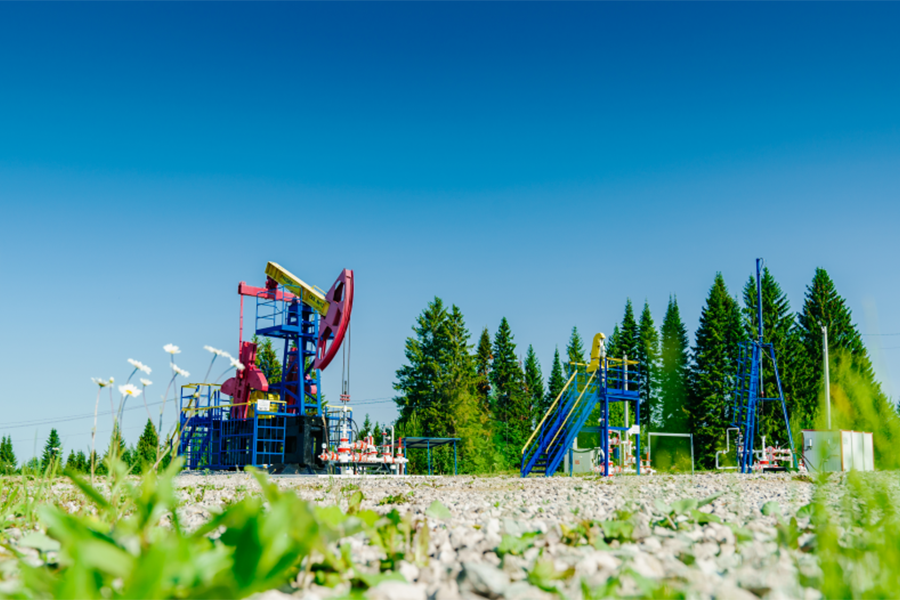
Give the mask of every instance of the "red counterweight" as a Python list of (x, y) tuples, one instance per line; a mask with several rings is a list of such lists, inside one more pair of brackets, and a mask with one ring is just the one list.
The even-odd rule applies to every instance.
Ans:
[(349, 325), (353, 302), (354, 290), (353, 270), (344, 269), (326, 295), (326, 299), (329, 303), (328, 314), (320, 321), (319, 338), (316, 350), (316, 356), (313, 367), (317, 369), (325, 369), (330, 363), (340, 347)]

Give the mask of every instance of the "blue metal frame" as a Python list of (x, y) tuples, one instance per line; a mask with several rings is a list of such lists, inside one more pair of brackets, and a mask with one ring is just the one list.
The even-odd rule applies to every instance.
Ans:
[[(740, 343), (734, 386), (734, 400), (731, 426), (740, 429), (741, 438), (737, 446), (739, 468), (742, 473), (752, 473), (754, 446), (756, 432), (757, 413), (760, 402), (771, 401), (780, 401), (790, 448), (793, 456), (794, 447), (790, 425), (775, 353), (773, 345), (764, 343), (763, 334), (761, 281), (762, 259), (756, 260), (757, 281), (757, 311), (758, 339)], [(777, 384), (778, 397), (772, 398), (760, 397), (760, 380), (763, 356), (767, 356), (771, 361)]]
[(295, 416), (285, 411), (258, 411), (254, 406), (254, 415), (246, 419), (231, 419), (228, 404), (223, 404), (218, 386), (209, 384), (190, 384), (182, 387), (180, 403), (180, 440), (179, 455), (186, 457), (186, 468), (193, 470), (203, 469), (220, 470), (241, 468), (250, 465), (259, 466), (283, 462), (286, 428), (286, 419)]
[[(523, 454), (521, 465), (521, 476), (525, 477), (533, 472), (542, 473), (546, 476), (551, 476), (556, 472), (577, 435), (585, 429), (584, 425), (599, 401), (602, 408), (600, 430), (604, 454), (604, 475), (609, 475), (609, 431), (628, 429), (609, 425), (609, 406), (611, 402), (634, 402), (635, 423), (640, 425), (640, 390), (641, 386), (640, 365), (634, 365), (634, 369), (627, 369), (625, 363), (604, 358), (598, 370), (592, 375), (583, 370), (579, 371), (553, 411), (544, 422), (534, 441)], [(636, 472), (640, 475), (640, 434), (636, 436)]]
[[(270, 393), (278, 393), (281, 400), (285, 402), (291, 412), (299, 414), (313, 414), (321, 416), (321, 372), (312, 367), (316, 353), (316, 345), (319, 335), (319, 314), (309, 306), (297, 300), (285, 300), (290, 294), (283, 286), (279, 286), (276, 294), (261, 293), (257, 296), (256, 319), (256, 334), (285, 340), (282, 361), (282, 382), (270, 385)], [(317, 393), (313, 395), (310, 391), (312, 385), (316, 386)], [(295, 381), (297, 390), (290, 389)], [(302, 372), (291, 377), (295, 370)]]

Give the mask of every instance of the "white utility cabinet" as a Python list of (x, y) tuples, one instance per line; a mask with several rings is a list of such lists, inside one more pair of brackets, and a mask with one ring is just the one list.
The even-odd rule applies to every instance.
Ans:
[(803, 439), (802, 452), (804, 461), (808, 469), (813, 472), (823, 472), (847, 471), (854, 469), (860, 471), (874, 471), (873, 433), (869, 432), (845, 431), (826, 431), (802, 430)]

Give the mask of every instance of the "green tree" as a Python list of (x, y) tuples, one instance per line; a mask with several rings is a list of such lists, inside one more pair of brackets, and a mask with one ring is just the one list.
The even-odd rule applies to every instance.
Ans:
[(127, 463), (126, 459), (127, 447), (120, 431), (118, 424), (117, 423), (114, 427), (110, 437), (110, 441), (106, 453), (101, 461), (106, 465), (110, 459), (114, 457)]
[(524, 373), (526, 393), (528, 394), (533, 421), (535, 417), (539, 421), (543, 414), (540, 410), (543, 405), (545, 394), (543, 378), (539, 361), (531, 345), (529, 345), (524, 363)]
[(257, 344), (257, 352), (255, 362), (256, 366), (263, 372), (269, 384), (280, 383), (282, 374), (282, 366), (278, 358), (278, 354), (275, 349), (271, 338), (265, 337), (260, 341), (258, 336), (254, 335), (252, 341)]
[(687, 376), (689, 345), (686, 329), (681, 319), (677, 298), (670, 296), (666, 312), (661, 329), (660, 411), (661, 431), (677, 433), (684, 433), (688, 431), (687, 418)]
[[(621, 326), (616, 325), (606, 345), (608, 357), (623, 359), (627, 357), (629, 361), (639, 359), (639, 347), (640, 343), (638, 323), (635, 319), (631, 300), (627, 298)], [(610, 424), (618, 426), (625, 425), (625, 410), (624, 403), (617, 402), (610, 404), (609, 416)], [(601, 406), (594, 410), (591, 416), (591, 423), (597, 423), (602, 414)], [(633, 422), (633, 410), (629, 419)]]
[(67, 458), (65, 464), (65, 470), (75, 472), (80, 472), (78, 468), (77, 456), (74, 450), (70, 450), (70, 453)]
[(900, 466), (895, 447), (900, 441), (900, 419), (875, 378), (874, 370), (861, 336), (852, 321), (852, 314), (845, 301), (837, 292), (834, 283), (824, 269), (817, 268), (812, 281), (808, 287), (803, 307), (797, 319), (799, 357), (795, 364), (798, 376), (798, 404), (802, 412), (801, 427), (827, 427), (821, 405), (824, 401), (823, 355), (821, 326), (827, 327), (829, 348), (829, 362), (833, 419), (832, 427), (873, 432), (876, 464), (883, 468)]
[(577, 363), (582, 364), (586, 362), (585, 357), (585, 351), (583, 341), (577, 329), (577, 327), (573, 326), (569, 341), (566, 350), (567, 360), (564, 366), (566, 373), (569, 377), (576, 367), (570, 363)]
[(368, 413), (366, 413), (362, 425), (359, 429), (359, 438), (364, 439), (372, 433), (372, 429), (373, 425), (371, 421)]
[(90, 463), (84, 451), (83, 450), (79, 450), (76, 455), (76, 465), (78, 472), (83, 473), (90, 473)]
[(62, 444), (56, 429), (52, 428), (47, 441), (45, 444), (40, 464), (42, 471), (46, 471), (50, 464), (59, 465), (62, 459)]
[(561, 365), (559, 352), (557, 347), (554, 352), (554, 357), (548, 382), (548, 390), (541, 408), (541, 419), (562, 391), (565, 386), (566, 380), (563, 374), (563, 370)]
[[(798, 353), (798, 337), (796, 333), (794, 315), (791, 311), (789, 300), (766, 266), (762, 271), (761, 282), (764, 343), (771, 343), (775, 351), (778, 369), (789, 417), (793, 417), (796, 423), (800, 422), (802, 410), (796, 401), (794, 364)], [(783, 446), (787, 446), (787, 433), (785, 429), (783, 412), (780, 402), (761, 402), (758, 408), (758, 434), (766, 436), (767, 444), (777, 443)], [(755, 276), (750, 276), (743, 289), (744, 310), (743, 308), (744, 336), (748, 339), (758, 339), (757, 290)], [(771, 361), (762, 360), (762, 397), (778, 398), (778, 387)]]
[(690, 400), (688, 406), (691, 427), (697, 452), (697, 462), (706, 469), (714, 466), (715, 452), (725, 435), (725, 431), (730, 421), (730, 397), (733, 389), (739, 342), (745, 337), (738, 302), (729, 294), (721, 273), (717, 273), (700, 317), (700, 322), (695, 338), (690, 371)]
[(18, 462), (14, 451), (11, 436), (4, 436), (0, 445), (0, 474), (10, 475), (16, 471)]
[[(491, 436), (488, 417), (484, 411), (476, 391), (475, 361), (470, 353), (469, 334), (461, 311), (455, 305), (448, 311), (440, 298), (435, 298), (417, 318), (413, 328), (414, 336), (407, 338), (405, 351), (407, 363), (397, 370), (394, 388), (400, 393), (395, 399), (400, 412), (396, 427), (397, 436), (461, 437), (459, 449), (461, 470), (472, 472), (486, 470), (493, 462), (490, 444)], [(452, 448), (443, 447), (434, 450), (434, 464), (439, 473), (452, 471), (453, 459)], [(424, 472), (425, 452), (409, 456), (412, 472)]]
[(503, 317), (494, 338), (491, 372), (491, 380), (494, 392), (494, 414), (501, 428), (498, 432), (502, 445), (506, 468), (512, 468), (518, 466), (520, 451), (530, 432), (531, 414), (528, 395), (525, 389), (524, 375), (516, 355), (516, 345), (507, 319)]
[(133, 461), (135, 469), (141, 472), (146, 472), (152, 469), (157, 458), (159, 441), (158, 434), (155, 427), (149, 418), (135, 448)]
[(638, 341), (636, 357), (640, 364), (641, 402), (641, 420), (647, 431), (655, 427), (660, 423), (660, 407), (658, 407), (660, 358), (660, 345), (659, 334), (654, 323), (648, 303), (645, 300), (638, 327)]
[(479, 398), (481, 399), (485, 410), (489, 410), (491, 389), (490, 378), (490, 369), (493, 358), (491, 342), (489, 331), (487, 327), (484, 327), (481, 333), (477, 347), (475, 359), (476, 369), (476, 387)]

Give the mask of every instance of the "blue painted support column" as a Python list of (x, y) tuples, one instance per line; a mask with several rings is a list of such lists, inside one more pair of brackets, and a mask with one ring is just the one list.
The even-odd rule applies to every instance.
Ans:
[(258, 425), (258, 414), (254, 405), (253, 430), (253, 434), (251, 439), (252, 449), (251, 460), (251, 464), (255, 466), (257, 465), (257, 447)]
[(457, 443), (455, 439), (453, 443), (454, 447), (454, 475), (457, 475)]
[(432, 475), (431, 455), (430, 446), (430, 440), (426, 440), (427, 448), (427, 454), (428, 472), (429, 476)]

